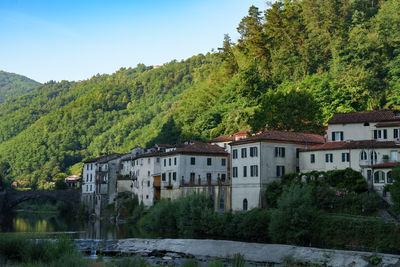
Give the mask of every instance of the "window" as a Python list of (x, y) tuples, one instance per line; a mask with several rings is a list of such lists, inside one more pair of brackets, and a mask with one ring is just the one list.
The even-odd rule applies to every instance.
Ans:
[(177, 158), (175, 156), (174, 161), (174, 165), (177, 165)]
[(92, 174), (90, 174), (90, 181), (92, 181)]
[(237, 150), (237, 149), (233, 149), (232, 152), (232, 157), (233, 159), (237, 159), (237, 155), (238, 157), (237, 153), (238, 155)]
[(164, 173), (162, 173), (162, 181), (166, 181), (166, 174)]
[(223, 211), (224, 209), (225, 211), (225, 208), (224, 199), (222, 198), (220, 198), (219, 205), (219, 209)]
[(285, 148), (283, 147), (275, 147), (275, 157), (285, 157)]
[(370, 155), (371, 163), (371, 164), (375, 164), (377, 161), (377, 153), (375, 151), (371, 151)]
[(166, 165), (166, 159), (164, 159), (164, 168)]
[(349, 162), (350, 158), (350, 153), (342, 153), (342, 162)]
[(285, 166), (276, 166), (276, 172), (277, 170), (276, 174), (277, 172), (277, 177), (280, 177), (284, 175), (285, 173)]
[(243, 202), (243, 210), (246, 211), (247, 211), (248, 207), (248, 203), (247, 199), (244, 199)]
[(159, 163), (160, 162), (160, 158), (156, 158), (156, 162)]
[(224, 182), (225, 182), (226, 178), (226, 174), (224, 173), (222, 174), (221, 175), (221, 181)]
[(195, 173), (190, 173), (190, 183), (193, 184), (194, 184), (195, 178)]
[(250, 175), (251, 177), (255, 177), (258, 176), (258, 165), (251, 165), (250, 168)]
[(169, 166), (171, 166), (171, 163), (172, 159), (170, 157), (168, 160)]
[(257, 157), (258, 155), (258, 148), (256, 147), (250, 147), (250, 157)]
[(247, 166), (243, 166), (243, 177), (247, 177)]
[(146, 199), (150, 198), (148, 197), (150, 196), (146, 195)]
[(393, 138), (395, 139), (399, 138), (399, 129), (393, 129)]
[(315, 163), (315, 154), (311, 154), (310, 157), (310, 163)]
[(88, 185), (86, 185), (86, 192), (88, 192)]
[(175, 173), (177, 172), (173, 172), (173, 181), (176, 181), (177, 174)]
[(299, 158), (300, 149), (298, 148), (296, 148), (296, 158)]
[(374, 130), (374, 139), (387, 139), (387, 129), (383, 129), (385, 130)]
[(147, 181), (147, 186), (150, 187), (150, 181)]
[(89, 174), (87, 174), (86, 177), (86, 182), (90, 181), (89, 180)]
[(168, 176), (168, 182), (171, 183), (171, 173), (169, 171)]
[(195, 165), (195, 157), (191, 157), (190, 160), (191, 165)]
[(332, 141), (343, 141), (344, 139), (343, 132), (341, 131), (335, 131), (337, 132), (332, 132)]
[(207, 165), (210, 166), (212, 165), (212, 159), (211, 158), (207, 158)]
[(382, 171), (376, 171), (374, 174), (374, 183), (384, 183), (385, 181), (385, 173)]
[(152, 163), (151, 162), (151, 159), (149, 157), (148, 159), (148, 164)]
[(221, 166), (226, 166), (226, 158), (222, 158), (221, 161)]
[(369, 126), (369, 123), (367, 122), (363, 124), (365, 125), (363, 126)]
[(90, 191), (92, 191), (92, 185), (90, 185)]
[(211, 180), (212, 178), (211, 173), (208, 173), (206, 174), (207, 180), (208, 185), (211, 185)]
[(148, 178), (150, 175), (150, 171), (148, 171)]
[(93, 170), (93, 164), (90, 164), (90, 169)]
[(246, 158), (247, 156), (247, 148), (242, 148), (241, 151), (241, 158)]
[(238, 176), (238, 168), (237, 167), (233, 167), (232, 170), (233, 174), (232, 174), (234, 178), (237, 178)]
[(392, 183), (393, 182), (392, 175), (392, 171), (389, 171), (387, 174), (387, 183)]
[(326, 163), (332, 163), (333, 161), (333, 154), (325, 154), (325, 159)]
[(89, 164), (85, 165), (87, 166), (87, 170), (89, 170)]
[(363, 151), (360, 152), (360, 160), (367, 160), (368, 159), (367, 154), (367, 152), (363, 150)]

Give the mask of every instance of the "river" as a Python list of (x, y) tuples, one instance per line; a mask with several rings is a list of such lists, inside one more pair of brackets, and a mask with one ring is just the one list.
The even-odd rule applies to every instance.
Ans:
[(18, 211), (13, 211), (5, 216), (0, 226), (0, 232), (31, 233), (39, 233), (48, 234), (65, 233), (70, 235), (74, 238), (85, 239), (103, 239), (101, 240), (116, 239), (140, 237), (132, 224), (123, 224), (117, 225), (109, 223), (107, 220), (97, 220), (86, 222), (81, 222), (72, 216), (61, 215), (56, 212), (40, 212)]

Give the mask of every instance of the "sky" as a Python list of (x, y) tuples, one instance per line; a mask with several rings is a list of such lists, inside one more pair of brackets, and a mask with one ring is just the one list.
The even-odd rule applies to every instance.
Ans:
[(267, 7), (266, 0), (97, 0), (0, 0), (0, 70), (21, 74), (40, 82), (68, 80), (81, 80), (89, 78), (98, 73), (112, 73), (122, 67), (135, 67), (139, 62), (148, 65), (161, 65), (175, 59), (179, 61), (201, 53), (206, 53), (221, 46), (225, 34), (229, 34), (234, 42), (239, 36), (236, 29), (242, 18), (246, 16), (250, 6), (254, 5), (265, 11)]

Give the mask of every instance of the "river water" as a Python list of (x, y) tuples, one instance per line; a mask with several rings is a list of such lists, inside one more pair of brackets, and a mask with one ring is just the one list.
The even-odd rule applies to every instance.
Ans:
[(106, 220), (96, 220), (88, 222), (81, 222), (72, 216), (66, 215), (61, 215), (56, 212), (37, 212), (15, 211), (4, 216), (3, 220), (0, 226), (0, 232), (33, 233), (53, 234), (60, 233), (66, 233), (70, 235), (74, 238), (87, 239), (103, 239), (101, 240), (116, 239), (139, 237), (139, 236), (134, 226), (130, 224), (126, 224), (116, 225), (111, 223)]

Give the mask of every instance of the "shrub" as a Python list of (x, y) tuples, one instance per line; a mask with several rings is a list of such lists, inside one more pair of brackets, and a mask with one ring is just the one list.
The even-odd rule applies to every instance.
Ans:
[(308, 245), (311, 238), (311, 234), (315, 221), (318, 216), (318, 212), (313, 202), (312, 192), (310, 187), (306, 185), (292, 184), (292, 185), (284, 187), (284, 191), (281, 198), (278, 201), (278, 209), (273, 211), (272, 210), (271, 219), (269, 227), (269, 234), (274, 242), (299, 245)]

